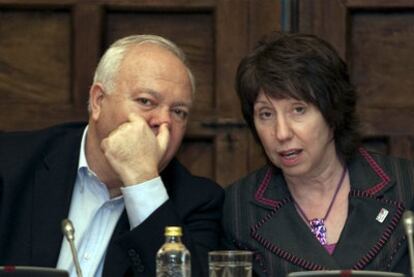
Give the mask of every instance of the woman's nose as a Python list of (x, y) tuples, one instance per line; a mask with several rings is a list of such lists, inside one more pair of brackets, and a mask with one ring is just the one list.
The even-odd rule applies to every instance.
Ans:
[(276, 123), (275, 130), (276, 138), (280, 141), (284, 141), (291, 138), (292, 136), (292, 130), (289, 123), (284, 117), (279, 117)]

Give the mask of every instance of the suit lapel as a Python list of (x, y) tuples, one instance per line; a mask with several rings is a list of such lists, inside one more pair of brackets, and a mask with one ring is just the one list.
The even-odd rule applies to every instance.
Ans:
[[(266, 215), (251, 227), (251, 237), (269, 251), (290, 263), (295, 264), (308, 270), (316, 270), (342, 268), (363, 269), (378, 253), (397, 226), (404, 209), (403, 205), (399, 202), (382, 199), (382, 195), (394, 185), (394, 180), (373, 159), (365, 150), (361, 149), (361, 155), (348, 165), (351, 176), (351, 192), (349, 198), (348, 218), (332, 257), (320, 244), (297, 212), (281, 172), (279, 169), (273, 169), (274, 173), (269, 176), (270, 168), (261, 178), (261, 182), (252, 201), (253, 205), (260, 209), (264, 208), (269, 210)], [(383, 221), (377, 216), (381, 213), (386, 215)]]
[(33, 219), (32, 230), (33, 251), (32, 255), (34, 264), (49, 266), (55, 266), (58, 258), (63, 237), (61, 230), (61, 221), (68, 216), (70, 205), (72, 192), (76, 179), (80, 145), (83, 127), (74, 132), (68, 131), (69, 135), (65, 135), (53, 141), (54, 145), (39, 164), (35, 174), (35, 179), (33, 189)]
[[(268, 169), (264, 175), (261, 183), (258, 188), (255, 195), (254, 204), (267, 209), (272, 208), (258, 223), (251, 227), (251, 236), (255, 240), (269, 251), (283, 259), (311, 270), (319, 270), (338, 267), (335, 261), (320, 244), (311, 232), (309, 228), (297, 212), (280, 170), (276, 168)], [(269, 177), (269, 173), (272, 170), (276, 173)]]
[(348, 268), (359, 269), (363, 269), (377, 255), (398, 225), (404, 210), (404, 205), (400, 202), (384, 198), (384, 194), (395, 185), (395, 181), (387, 171), (379, 164), (374, 159), (366, 150), (361, 148), (360, 151), (360, 158), (354, 159), (348, 166), (350, 172), (351, 186), (351, 190), (349, 200), (349, 205), (348, 218), (333, 256)]
[(126, 255), (127, 251), (124, 249), (129, 249), (128, 245), (122, 245), (122, 241), (123, 235), (129, 231), (130, 227), (127, 215), (125, 208), (116, 226), (110, 242), (106, 253), (104, 265), (103, 276), (119, 276), (127, 271), (130, 265), (130, 256)]
[(366, 194), (354, 190), (350, 192), (349, 211), (348, 218), (334, 253), (333, 257), (341, 262), (342, 267), (347, 268), (360, 269), (364, 269), (367, 264), (372, 261), (389, 239), (392, 233), (397, 226), (404, 210), (402, 204), (393, 201), (381, 200)]

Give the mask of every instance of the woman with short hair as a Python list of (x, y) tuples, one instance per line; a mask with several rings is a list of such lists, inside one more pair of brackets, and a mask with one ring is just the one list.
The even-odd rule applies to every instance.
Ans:
[(273, 33), (261, 41), (256, 48), (241, 61), (237, 71), (236, 88), (241, 104), (243, 115), (253, 134), (259, 141), (268, 159), (268, 164), (231, 185), (227, 190), (223, 222), (227, 248), (254, 250), (255, 256), (253, 266), (254, 276), (284, 276), (290, 272), (313, 270), (346, 269), (409, 272), (409, 263), (406, 240), (401, 223), (402, 212), (413, 207), (414, 179), (414, 164), (409, 161), (393, 158), (370, 152), (360, 145), (359, 126), (355, 110), (356, 102), (356, 91), (350, 82), (347, 67), (332, 46), (313, 35)]

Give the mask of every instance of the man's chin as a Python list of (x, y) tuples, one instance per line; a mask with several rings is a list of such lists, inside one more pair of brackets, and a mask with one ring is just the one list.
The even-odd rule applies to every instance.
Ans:
[(169, 158), (169, 159), (162, 160), (159, 165), (158, 170), (160, 174), (168, 165), (172, 159), (173, 158)]
[(160, 173), (166, 168), (176, 155), (178, 151), (179, 147), (175, 148), (171, 148), (171, 146), (169, 146), (164, 154), (164, 155), (161, 160), (158, 167)]

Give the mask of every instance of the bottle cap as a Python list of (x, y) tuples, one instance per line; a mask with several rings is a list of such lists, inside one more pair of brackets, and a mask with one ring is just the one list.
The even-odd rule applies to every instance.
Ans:
[(182, 231), (181, 227), (177, 226), (167, 226), (165, 229), (165, 236), (182, 236)]

